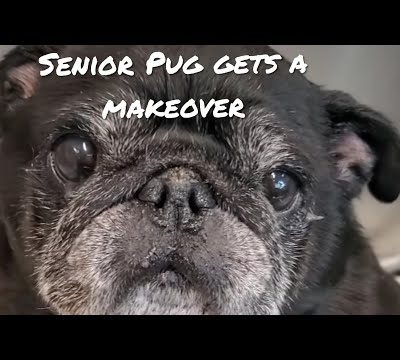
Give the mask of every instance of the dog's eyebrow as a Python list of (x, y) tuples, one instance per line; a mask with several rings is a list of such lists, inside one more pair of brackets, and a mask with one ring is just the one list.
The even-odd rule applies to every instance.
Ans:
[(59, 137), (64, 135), (68, 133), (83, 134), (90, 134), (93, 132), (91, 127), (87, 119), (82, 116), (78, 114), (70, 114), (67, 116), (61, 116), (56, 123), (48, 133), (47, 141), (51, 143)]

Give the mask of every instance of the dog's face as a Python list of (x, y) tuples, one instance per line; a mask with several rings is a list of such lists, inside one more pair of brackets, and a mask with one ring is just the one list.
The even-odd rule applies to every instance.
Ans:
[[(0, 160), (6, 175), (1, 177), (1, 200), (3, 216), (14, 253), (27, 277), (32, 279), (39, 295), (54, 312), (65, 314), (278, 314), (298, 299), (305, 287), (317, 286), (330, 271), (342, 246), (342, 232), (351, 217), (350, 202), (367, 182), (373, 194), (382, 201), (393, 201), (399, 193), (399, 186), (394, 180), (399, 173), (399, 141), (395, 132), (381, 115), (359, 105), (345, 94), (323, 91), (299, 75), (289, 73), (287, 64), (282, 64), (274, 75), (216, 76), (206, 70), (199, 74), (166, 76), (161, 69), (148, 78), (140, 73), (146, 59), (158, 47), (67, 47), (58, 52), (64, 56), (131, 57), (138, 71), (134, 78), (80, 76), (39, 78), (39, 68), (23, 51), (11, 53), (0, 68), (3, 85), (1, 120), (4, 130)], [(145, 104), (149, 99), (165, 100), (177, 99), (241, 98), (245, 104), (245, 118), (143, 119), (121, 119), (114, 114), (102, 120), (102, 111), (107, 100), (132, 102), (139, 99)], [(203, 64), (209, 64), (228, 53), (232, 57), (250, 53), (273, 53), (269, 48), (211, 47), (162, 47), (162, 51), (172, 57), (198, 55)], [(24, 49), (36, 56), (47, 49)]]

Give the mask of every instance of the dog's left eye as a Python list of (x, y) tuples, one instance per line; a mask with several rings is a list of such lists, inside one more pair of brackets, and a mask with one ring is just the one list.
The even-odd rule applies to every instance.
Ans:
[(53, 170), (60, 179), (64, 181), (78, 182), (89, 176), (94, 168), (96, 161), (96, 151), (94, 145), (87, 139), (74, 135), (69, 135), (60, 139), (54, 147), (52, 155)]
[(264, 180), (264, 186), (270, 201), (274, 207), (277, 211), (281, 211), (287, 209), (292, 204), (298, 193), (300, 187), (298, 179), (293, 175), (285, 171), (273, 171), (266, 176)]

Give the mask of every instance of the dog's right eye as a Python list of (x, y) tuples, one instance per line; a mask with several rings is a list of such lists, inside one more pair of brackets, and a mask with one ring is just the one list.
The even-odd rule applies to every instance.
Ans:
[(88, 177), (94, 169), (96, 162), (96, 150), (93, 144), (87, 139), (74, 135), (67, 135), (60, 139), (55, 145), (52, 152), (52, 160), (53, 170), (62, 181), (78, 182)]
[(295, 176), (285, 171), (276, 170), (270, 173), (265, 177), (264, 182), (265, 189), (273, 206), (274, 206), (277, 211), (282, 211), (290, 207), (299, 191), (299, 182)]

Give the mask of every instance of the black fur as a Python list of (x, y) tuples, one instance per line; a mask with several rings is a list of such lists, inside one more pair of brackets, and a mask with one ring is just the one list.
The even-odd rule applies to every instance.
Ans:
[[(35, 312), (45, 308), (56, 313), (217, 313), (258, 314), (278, 313), (293, 314), (400, 314), (400, 287), (380, 267), (354, 217), (351, 202), (367, 183), (373, 195), (381, 201), (392, 202), (399, 196), (400, 144), (397, 132), (387, 119), (343, 93), (323, 90), (297, 73), (289, 74), (289, 64), (284, 61), (273, 75), (232, 75), (214, 76), (211, 65), (226, 53), (233, 57), (248, 54), (275, 53), (263, 46), (61, 46), (19, 47), (8, 54), (0, 66), (0, 80), (10, 83), (10, 71), (33, 61), (46, 52), (57, 50), (62, 56), (133, 57), (136, 77), (48, 77), (41, 79), (33, 96), (24, 100), (8, 86), (0, 99), (0, 120), (3, 131), (0, 159), (3, 174), (0, 180), (1, 220), (1, 262), (7, 266), (2, 280), (7, 294), (11, 284), (32, 295), (27, 304), (20, 304), (16, 295), (12, 301), (20, 310), (1, 304), (0, 313)], [(164, 169), (188, 169), (211, 188), (218, 208), (207, 210), (211, 217), (199, 218), (191, 232), (169, 228), (171, 212), (162, 213), (141, 202), (137, 195), (148, 181), (162, 174), (172, 179), (176, 176)], [(247, 119), (178, 119), (173, 121), (159, 118), (138, 121), (113, 118), (100, 120), (101, 111), (107, 99), (131, 101), (136, 97), (145, 100), (241, 98), (246, 105)], [(48, 160), (54, 142), (65, 133), (84, 134), (93, 140), (101, 155), (95, 172), (85, 183), (67, 188), (56, 181)], [(276, 167), (285, 167), (296, 173), (302, 182), (301, 200), (283, 214), (274, 211), (262, 187), (264, 175)], [(194, 76), (168, 75), (160, 69), (148, 78), (144, 73), (144, 63), (150, 53), (159, 49), (172, 57), (198, 55), (206, 70)], [(166, 263), (191, 281), (180, 283), (178, 293), (173, 285), (163, 292), (157, 274)], [(156, 290), (149, 290), (146, 285), (153, 277)], [(357, 153), (345, 151), (352, 145)]]

